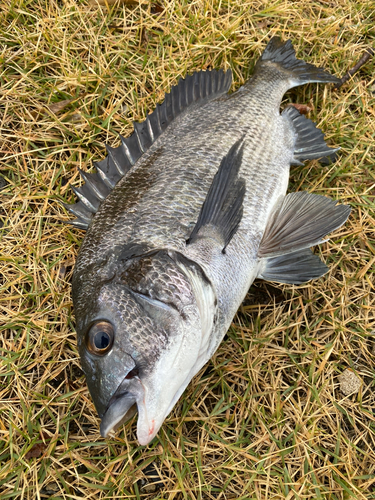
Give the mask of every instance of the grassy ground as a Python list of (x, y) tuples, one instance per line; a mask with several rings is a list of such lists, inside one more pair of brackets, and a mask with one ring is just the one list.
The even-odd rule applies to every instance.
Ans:
[[(0, 410), (0, 499), (113, 499), (117, 498), (174, 499), (375, 499), (375, 324), (374, 317), (375, 287), (375, 150), (375, 92), (373, 60), (338, 91), (314, 84), (291, 91), (284, 100), (312, 105), (310, 116), (326, 132), (329, 144), (342, 146), (338, 163), (324, 168), (315, 161), (292, 169), (290, 188), (328, 195), (354, 207), (350, 219), (319, 251), (331, 270), (326, 277), (300, 287), (255, 282), (215, 357), (194, 379), (154, 440), (147, 448), (136, 445), (134, 418), (113, 438), (104, 441), (98, 433), (98, 420), (81, 371), (76, 346), (70, 284), (72, 268), (83, 233), (60, 222), (68, 217), (57, 201), (74, 201), (67, 182), (79, 185), (78, 168), (88, 169), (105, 155), (104, 141), (117, 146), (117, 133), (130, 134), (133, 120), (142, 120), (180, 76), (207, 67), (233, 68), (235, 90), (249, 77), (255, 62), (273, 33), (292, 40), (299, 56), (342, 76), (375, 40), (373, 17), (375, 3), (368, 0), (315, 1), (201, 0), (146, 4), (88, 5), (87, 0), (0, 0), (0, 169), (8, 183), (0, 193), (0, 327), (1, 331)], [(341, 392), (339, 376), (349, 367), (362, 382), (360, 391), (350, 396)]]

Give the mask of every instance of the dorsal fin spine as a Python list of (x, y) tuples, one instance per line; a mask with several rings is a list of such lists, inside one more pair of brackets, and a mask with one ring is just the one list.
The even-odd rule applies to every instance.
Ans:
[(104, 200), (106, 196), (99, 190), (96, 184), (92, 180), (90, 177), (90, 174), (86, 174), (85, 172), (80, 169), (79, 168), (79, 172), (82, 178), (85, 182), (86, 184), (100, 201)]
[[(166, 123), (165, 116), (165, 109), (160, 106), (160, 104), (159, 103), (156, 107), (156, 108), (158, 111), (158, 115), (160, 127), (160, 131), (161, 129), (162, 133), (166, 126), (165, 123)], [(164, 126), (163, 124), (164, 122)]]
[[(147, 120), (147, 124), (149, 128), (149, 130), (153, 132), (152, 133), (153, 141), (160, 135), (162, 130), (160, 125), (159, 114), (159, 110), (158, 106), (157, 106), (154, 111), (154, 112), (148, 115)], [(151, 137), (151, 132), (150, 135)]]
[(153, 114), (155, 114), (156, 118), (156, 120), (155, 121), (158, 128), (158, 134), (159, 136), (162, 132), (162, 129), (160, 119), (160, 108), (158, 105), (155, 109)]
[(215, 93), (217, 89), (218, 80), (219, 80), (220, 73), (217, 73), (212, 80), (212, 93)]
[(205, 96), (209, 95), (211, 88), (211, 86), (212, 84), (210, 80), (206, 79), (205, 85), (206, 91)]
[(198, 100), (201, 96), (202, 95), (201, 90), (201, 82), (202, 80), (197, 73), (193, 77), (193, 86), (192, 84), (193, 90), (193, 98), (194, 102)]
[(166, 117), (167, 123), (171, 122), (173, 120), (174, 116), (173, 112), (172, 95), (171, 91), (170, 93), (166, 94), (166, 104), (167, 102), (166, 109)]
[(120, 134), (121, 144), (122, 142), (122, 147), (131, 165), (134, 165), (135, 161), (129, 149), (125, 138), (121, 135)]
[[(173, 110), (173, 116), (176, 117), (178, 113), (179, 113), (181, 109), (180, 104), (180, 98), (179, 93), (175, 91), (174, 94), (172, 102)], [(176, 88), (177, 90), (177, 87)]]
[[(195, 80), (197, 80), (193, 77), (190, 84), (190, 85), (185, 86), (187, 87), (186, 98), (189, 103), (189, 89), (190, 91), (191, 102), (196, 102), (198, 98), (197, 94), (195, 91)], [(198, 93), (199, 91), (199, 86), (198, 88)]]
[(171, 90), (172, 102), (172, 111), (173, 117), (177, 116), (177, 115), (179, 111), (179, 97), (178, 88), (176, 85), (174, 88), (173, 86)]
[(164, 122), (163, 130), (165, 129), (168, 123), (168, 110), (170, 94), (166, 92), (165, 97), (165, 107), (161, 107), (160, 111), (162, 112), (161, 117), (162, 125)]
[(151, 141), (154, 142), (155, 140), (155, 136), (153, 131), (151, 122), (149, 113), (146, 118), (146, 121), (148, 132), (151, 138)]
[(200, 78), (200, 82), (199, 84), (200, 90), (200, 94), (204, 99), (206, 96), (206, 83), (204, 79), (202, 78)]
[[(72, 204), (68, 204), (62, 203), (63, 206), (71, 213), (77, 217), (77, 219), (86, 221), (88, 225), (91, 220), (92, 216), (92, 213), (88, 211), (86, 207), (79, 201), (78, 203)], [(70, 222), (76, 222), (74, 221), (67, 221)]]
[(139, 128), (140, 123), (134, 122), (133, 121), (134, 133), (137, 140), (139, 149), (140, 149), (141, 153), (144, 153), (145, 151), (140, 135)]
[(98, 174), (102, 180), (103, 182), (110, 190), (114, 188), (116, 184), (116, 183), (113, 182), (110, 177), (106, 175), (105, 171), (103, 169), (98, 163), (99, 162), (93, 162), (93, 164), (96, 169)]
[(181, 111), (185, 109), (187, 107), (187, 103), (188, 103), (186, 91), (188, 84), (189, 81), (187, 77), (184, 82), (184, 84), (182, 88), (181, 86), (180, 99), (180, 105)]
[(126, 173), (125, 172), (119, 164), (116, 159), (114, 153), (115, 148), (113, 148), (107, 144), (105, 144), (106, 149), (111, 160), (115, 166), (119, 174), (122, 176)]
[(81, 202), (87, 209), (89, 211), (92, 213), (96, 213), (97, 210), (95, 206), (81, 193), (80, 188), (75, 188), (74, 186), (70, 185), (70, 187), (75, 194), (79, 199)]
[(211, 90), (210, 88), (211, 93), (215, 93), (216, 89), (216, 79), (217, 75), (213, 75), (213, 77), (211, 81)]
[(138, 130), (141, 143), (142, 143), (142, 147), (144, 152), (148, 150), (152, 144), (153, 142), (149, 133), (147, 120), (145, 120), (145, 121), (141, 123)]
[(183, 86), (184, 92), (179, 92), (178, 95), (178, 99), (180, 112), (182, 112), (185, 108), (185, 101), (186, 101), (184, 93), (186, 88), (186, 82), (185, 80)]

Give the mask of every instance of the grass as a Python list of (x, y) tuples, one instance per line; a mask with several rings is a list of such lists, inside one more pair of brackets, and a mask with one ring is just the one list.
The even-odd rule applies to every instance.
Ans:
[[(103, 440), (98, 433), (98, 421), (80, 366), (75, 339), (70, 283), (74, 261), (84, 233), (60, 223), (68, 217), (57, 201), (74, 201), (68, 183), (79, 185), (78, 168), (88, 169), (105, 155), (104, 141), (117, 146), (117, 133), (130, 134), (133, 120), (143, 120), (181, 75), (210, 67), (234, 70), (233, 91), (247, 80), (265, 44), (274, 33), (292, 39), (299, 56), (342, 76), (374, 41), (373, 2), (366, 0), (319, 1), (201, 0), (129, 5), (125, 2), (92, 4), (79, 0), (0, 0), (0, 169), (8, 184), (0, 191), (0, 333), (0, 499), (182, 499), (291, 499), (358, 500), (375, 498), (375, 265), (375, 107), (374, 58), (337, 92), (326, 86), (309, 85), (289, 91), (284, 100), (313, 106), (310, 116), (324, 131), (330, 144), (342, 147), (338, 163), (325, 167), (314, 161), (292, 169), (290, 190), (307, 190), (332, 197), (353, 207), (351, 218), (319, 251), (331, 270), (326, 277), (299, 287), (255, 282), (214, 358), (194, 379), (150, 446), (142, 448), (136, 443), (134, 418), (113, 438)], [(346, 397), (341, 391), (338, 376), (349, 367), (363, 380), (360, 392)]]

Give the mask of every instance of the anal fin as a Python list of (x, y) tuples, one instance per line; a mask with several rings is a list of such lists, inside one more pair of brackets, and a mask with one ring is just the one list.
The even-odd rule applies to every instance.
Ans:
[(218, 243), (222, 245), (222, 252), (225, 253), (225, 249), (231, 240), (237, 229), (241, 220), (243, 212), (243, 203), (245, 192), (245, 180), (238, 176), (242, 161), (243, 149), (243, 137), (231, 147), (228, 153), (222, 160), (219, 168), (213, 179), (212, 183), (202, 207), (196, 224), (186, 244), (191, 244), (199, 238), (210, 237), (218, 240)]
[(259, 278), (280, 283), (293, 284), (300, 284), (320, 277), (327, 273), (329, 269), (320, 259), (317, 255), (314, 255), (310, 249), (305, 249), (299, 251), (275, 257), (265, 258), (261, 260), (261, 270), (258, 275)]
[(287, 119), (297, 135), (297, 138), (295, 146), (294, 157), (292, 163), (298, 165), (305, 160), (328, 158), (333, 159), (335, 153), (341, 148), (329, 148), (325, 142), (323, 133), (311, 120), (300, 114), (296, 108), (292, 107), (288, 107), (282, 112), (282, 116)]

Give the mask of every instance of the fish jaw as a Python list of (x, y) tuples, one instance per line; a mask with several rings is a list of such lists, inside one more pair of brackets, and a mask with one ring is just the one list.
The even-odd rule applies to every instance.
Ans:
[[(80, 342), (80, 353), (82, 368), (86, 376), (86, 382), (96, 409), (100, 418), (102, 419), (108, 408), (112, 396), (117, 393), (119, 386), (118, 382), (126, 378), (136, 366), (133, 358), (125, 352), (121, 351), (121, 358), (116, 352), (112, 352), (101, 358), (96, 358), (87, 351), (83, 342)], [(112, 368), (112, 372), (109, 372), (107, 368), (109, 364)]]
[(154, 438), (179, 397), (190, 381), (194, 373), (194, 367), (199, 363), (201, 351), (202, 339), (202, 334), (200, 328), (196, 328), (186, 333), (182, 337), (175, 339), (161, 357), (151, 373), (147, 378), (143, 380), (144, 392), (144, 399), (137, 402), (138, 408), (138, 413), (137, 434), (138, 440), (141, 445), (147, 445)]
[(140, 407), (144, 398), (144, 388), (142, 383), (138, 376), (136, 376), (130, 379), (126, 376), (112, 397), (101, 420), (100, 431), (103, 438), (107, 437), (111, 431), (115, 430), (123, 423), (130, 419), (136, 412), (137, 406)]

